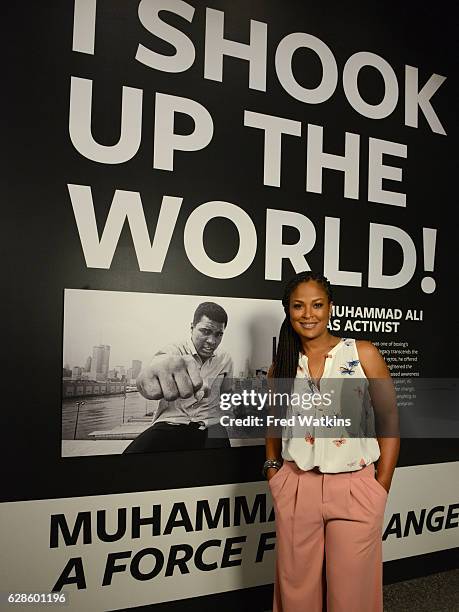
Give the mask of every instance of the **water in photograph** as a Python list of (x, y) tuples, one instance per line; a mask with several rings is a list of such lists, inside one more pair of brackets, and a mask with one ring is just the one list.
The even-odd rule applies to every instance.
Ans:
[[(144, 417), (148, 415), (153, 415), (159, 402), (146, 400), (139, 392), (129, 392), (124, 399), (123, 394), (105, 396), (81, 397), (63, 400), (62, 407), (62, 440), (83, 439), (91, 439), (89, 435), (95, 431), (110, 430), (123, 424), (123, 411), (124, 413), (124, 423), (128, 423), (131, 419)], [(86, 402), (79, 407), (77, 430), (75, 435), (75, 427), (77, 412), (77, 402)]]

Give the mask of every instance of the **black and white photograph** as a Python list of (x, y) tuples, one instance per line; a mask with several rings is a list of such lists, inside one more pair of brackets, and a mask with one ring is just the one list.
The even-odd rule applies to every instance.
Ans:
[[(273, 349), (284, 315), (280, 302), (271, 300), (65, 289), (64, 316), (62, 390), (62, 457), (74, 456), (182, 450), (262, 444), (264, 440), (235, 438), (231, 440), (219, 423), (220, 392), (224, 392), (225, 378), (230, 385), (236, 379), (253, 380), (255, 386), (265, 376), (272, 362)], [(190, 396), (190, 388), (196, 379), (201, 386)], [(169, 379), (173, 388), (168, 388)]]

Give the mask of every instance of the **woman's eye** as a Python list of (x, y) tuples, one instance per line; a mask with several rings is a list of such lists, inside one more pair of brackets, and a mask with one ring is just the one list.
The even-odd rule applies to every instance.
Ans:
[(301, 305), (300, 304), (296, 304), (293, 306), (296, 310), (297, 309), (301, 308)]
[(323, 307), (323, 304), (321, 303), (316, 303), (314, 306), (314, 307), (319, 308)]

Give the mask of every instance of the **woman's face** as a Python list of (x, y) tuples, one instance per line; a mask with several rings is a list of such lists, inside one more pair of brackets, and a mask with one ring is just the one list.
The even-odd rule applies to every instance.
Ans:
[(291, 325), (301, 339), (310, 340), (318, 337), (327, 332), (327, 327), (331, 311), (332, 303), (328, 301), (327, 294), (322, 285), (315, 281), (311, 280), (299, 284), (290, 295), (289, 312)]

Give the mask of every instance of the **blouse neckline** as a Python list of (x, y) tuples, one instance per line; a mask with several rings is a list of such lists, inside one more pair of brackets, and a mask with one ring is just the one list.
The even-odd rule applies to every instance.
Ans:
[[(342, 344), (344, 342), (345, 338), (340, 338), (338, 343), (327, 352), (326, 356), (328, 357), (333, 355), (338, 349)], [(308, 362), (308, 358), (306, 354), (302, 352), (300, 352), (300, 359), (305, 358), (307, 363)]]

